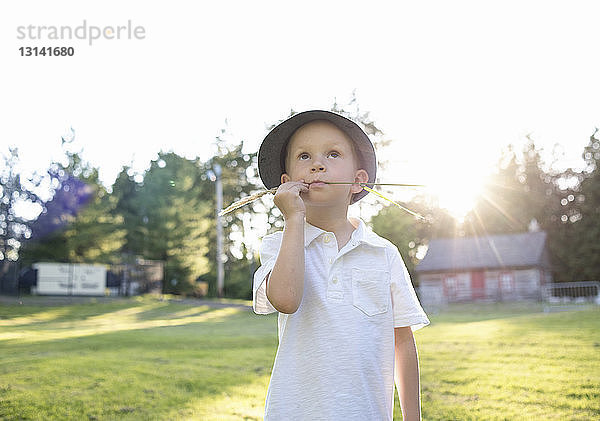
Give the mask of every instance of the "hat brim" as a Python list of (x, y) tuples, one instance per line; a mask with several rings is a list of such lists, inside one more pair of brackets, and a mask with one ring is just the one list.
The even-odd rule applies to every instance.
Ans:
[[(285, 171), (284, 167), (285, 159), (284, 153), (291, 137), (298, 128), (312, 121), (319, 120), (325, 120), (332, 123), (346, 134), (354, 143), (355, 148), (359, 156), (360, 168), (368, 172), (369, 178), (366, 185), (372, 188), (376, 178), (377, 165), (375, 151), (372, 143), (364, 131), (354, 122), (338, 114), (332, 112), (319, 110), (313, 110), (296, 114), (278, 125), (265, 137), (259, 149), (258, 158), (259, 175), (267, 190), (281, 185), (281, 176)], [(351, 203), (354, 203), (369, 193), (365, 189), (353, 195)]]

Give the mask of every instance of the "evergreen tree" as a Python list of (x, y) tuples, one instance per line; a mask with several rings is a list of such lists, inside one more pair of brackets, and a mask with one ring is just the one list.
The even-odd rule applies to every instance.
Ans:
[(540, 220), (540, 227), (548, 233), (547, 242), (553, 269), (553, 273), (555, 281), (568, 281), (574, 279), (575, 274), (578, 270), (575, 255), (577, 251), (576, 245), (578, 241), (574, 225), (581, 217), (579, 206), (583, 196), (579, 191), (582, 174), (570, 169), (546, 175), (552, 180), (551, 191), (547, 190), (547, 200), (544, 219)]
[[(137, 187), (129, 184), (128, 188), (133, 192), (138, 191), (134, 194), (135, 202), (130, 198), (125, 201), (121, 190), (120, 212), (130, 210), (128, 227), (135, 232), (130, 234), (129, 251), (154, 260), (165, 261), (165, 282), (162, 292), (183, 293), (193, 293), (195, 280), (210, 270), (209, 262), (206, 257), (210, 244), (207, 234), (210, 228), (213, 209), (205, 193), (209, 184), (202, 179), (203, 171), (198, 160), (189, 160), (171, 152), (167, 153), (161, 152), (144, 175), (143, 182)], [(121, 187), (128, 184), (118, 179)]]
[(598, 131), (596, 129), (582, 155), (586, 165), (579, 191), (580, 195), (577, 199), (579, 214), (570, 215), (568, 221), (572, 222), (574, 230), (574, 240), (571, 244), (574, 251), (570, 260), (572, 264), (571, 274), (571, 280), (600, 281), (600, 139), (595, 137)]
[(131, 257), (137, 255), (143, 256), (144, 252), (144, 242), (146, 226), (144, 216), (146, 212), (141, 207), (139, 201), (139, 195), (142, 185), (136, 182), (134, 178), (130, 173), (130, 167), (123, 167), (112, 186), (112, 194), (116, 201), (116, 206), (113, 213), (121, 217), (123, 221), (123, 227), (126, 233), (123, 245), (121, 251), (121, 255)]

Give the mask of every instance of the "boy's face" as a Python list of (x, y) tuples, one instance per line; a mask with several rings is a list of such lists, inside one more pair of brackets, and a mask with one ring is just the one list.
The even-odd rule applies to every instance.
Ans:
[(368, 182), (368, 173), (359, 167), (359, 162), (354, 150), (352, 141), (343, 132), (330, 122), (319, 120), (305, 124), (295, 132), (287, 146), (286, 164), (286, 171), (281, 178), (282, 183), (290, 181), (303, 181), (309, 184), (309, 193), (303, 195), (304, 200), (316, 204), (323, 204), (344, 202), (349, 205), (352, 194), (362, 191), (362, 187), (358, 185), (331, 185), (318, 182)]

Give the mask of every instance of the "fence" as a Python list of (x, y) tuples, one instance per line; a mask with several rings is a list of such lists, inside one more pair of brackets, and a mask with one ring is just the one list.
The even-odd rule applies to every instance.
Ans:
[(162, 289), (162, 283), (164, 276), (164, 261), (150, 260), (136, 258), (134, 263), (115, 265), (111, 266), (110, 273), (112, 278), (108, 285), (111, 295), (123, 295), (128, 296), (151, 292), (160, 292)]
[(549, 311), (553, 309), (571, 309), (577, 306), (595, 304), (600, 305), (600, 282), (589, 282), (575, 282), (553, 283), (544, 285), (542, 291), (542, 295), (545, 307), (545, 311)]

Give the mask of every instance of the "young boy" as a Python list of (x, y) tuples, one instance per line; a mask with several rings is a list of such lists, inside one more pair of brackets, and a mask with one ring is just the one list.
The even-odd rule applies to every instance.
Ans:
[[(393, 390), (395, 381), (405, 420), (420, 420), (420, 394), (417, 352), (412, 331), (430, 323), (416, 297), (405, 266), (395, 246), (370, 231), (361, 220), (347, 218), (348, 206), (368, 193), (357, 183), (374, 183), (376, 174), (376, 160), (373, 146), (368, 137), (355, 123), (337, 114), (324, 111), (308, 111), (296, 115), (280, 124), (267, 135), (259, 149), (259, 175), (268, 189), (279, 186), (274, 201), (286, 220), (284, 230), (264, 237), (261, 248), (261, 266), (254, 274), (253, 305), (256, 314), (266, 314), (278, 311), (278, 329), (279, 343), (266, 400), (265, 420), (370, 420), (393, 420)], [(326, 184), (328, 182), (356, 182), (352, 185)]]

